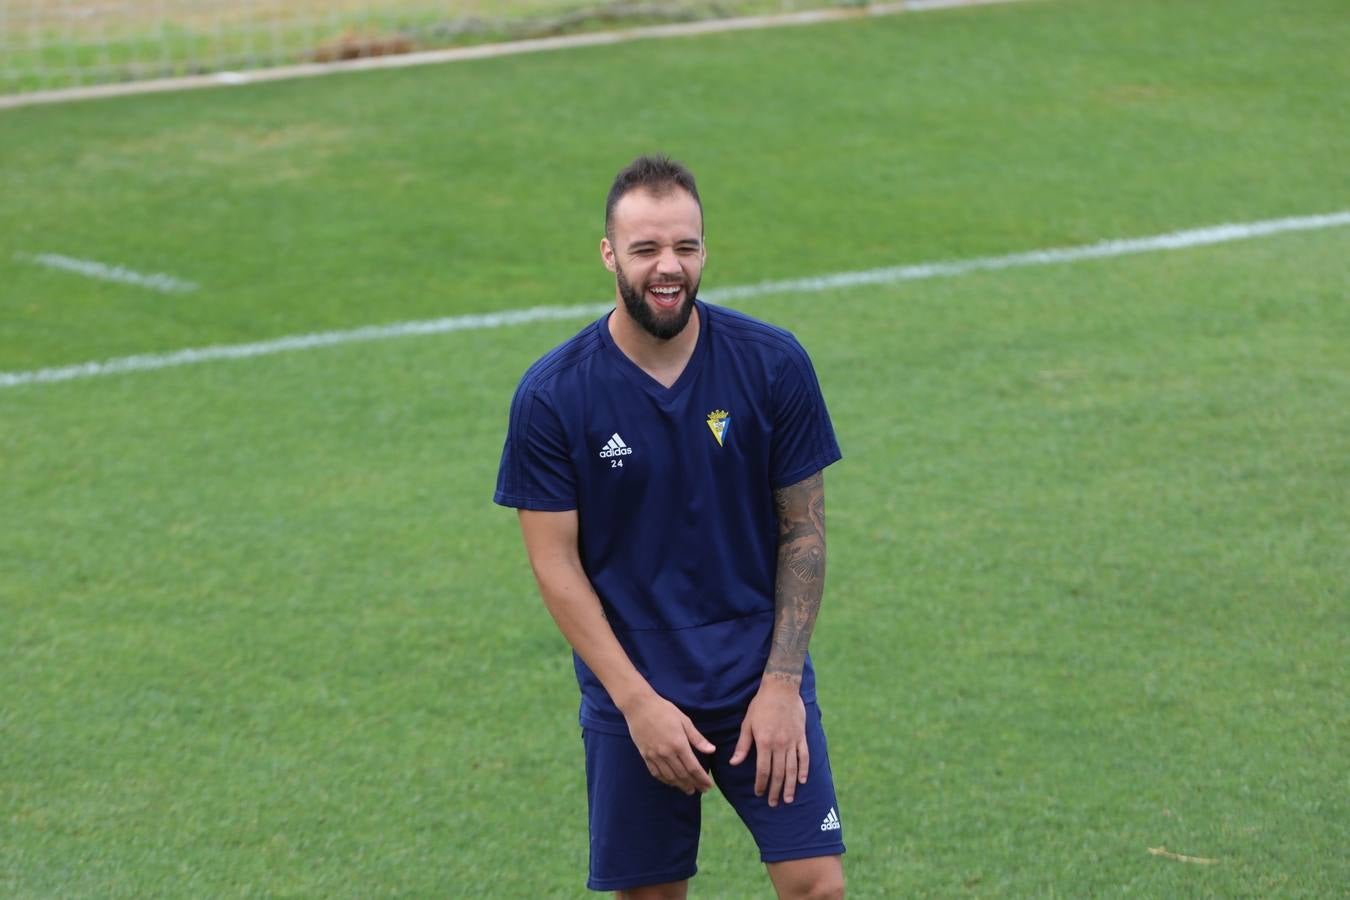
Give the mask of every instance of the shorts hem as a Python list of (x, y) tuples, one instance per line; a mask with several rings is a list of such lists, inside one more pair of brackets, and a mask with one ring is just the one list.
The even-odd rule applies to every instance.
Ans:
[(789, 850), (767, 851), (762, 851), (760, 855), (761, 863), (771, 863), (826, 856), (843, 856), (847, 850), (842, 842), (831, 845), (798, 848)]
[(650, 885), (687, 880), (697, 874), (697, 865), (669, 869), (658, 872), (618, 878), (588, 878), (587, 888), (594, 891), (611, 891), (626, 890)]

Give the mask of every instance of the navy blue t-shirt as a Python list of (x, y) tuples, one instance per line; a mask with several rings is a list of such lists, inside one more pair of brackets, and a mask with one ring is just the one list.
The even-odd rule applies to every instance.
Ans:
[[(606, 315), (540, 359), (525, 373), (514, 396), (494, 501), (500, 505), (533, 510), (579, 512), (579, 556), (616, 636), (634, 665), (658, 693), (682, 709), (702, 729), (739, 719), (758, 688), (771, 645), (778, 533), (772, 490), (794, 484), (842, 458), (810, 359), (792, 334), (737, 312), (697, 301), (700, 331), (695, 350), (680, 378), (668, 389), (645, 373), (613, 343)], [(582, 696), (580, 717), (583, 727), (627, 734), (627, 724), (598, 679), (575, 653), (574, 662)], [(808, 657), (802, 679), (802, 698), (814, 700), (814, 673)]]

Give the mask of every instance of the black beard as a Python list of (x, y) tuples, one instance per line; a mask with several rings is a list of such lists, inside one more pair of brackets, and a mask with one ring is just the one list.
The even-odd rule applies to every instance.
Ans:
[(690, 288), (686, 281), (682, 284), (685, 288), (685, 300), (670, 318), (659, 317), (645, 300), (643, 294), (634, 288), (622, 271), (616, 267), (616, 281), (626, 309), (630, 316), (643, 330), (660, 340), (669, 340), (682, 332), (690, 319), (693, 309), (698, 287), (697, 283)]

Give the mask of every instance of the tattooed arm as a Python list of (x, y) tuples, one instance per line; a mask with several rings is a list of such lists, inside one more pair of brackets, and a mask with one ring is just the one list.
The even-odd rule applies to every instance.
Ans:
[(823, 592), (826, 556), (823, 473), (817, 473), (800, 482), (773, 492), (779, 527), (777, 573), (775, 587), (775, 622), (772, 647), (765, 673), (767, 677), (790, 683), (799, 689), (808, 644), (813, 631)]
[(775, 589), (775, 617), (771, 649), (760, 688), (749, 707), (731, 763), (735, 766), (747, 758), (752, 744), (756, 749), (756, 794), (768, 792), (768, 804), (775, 807), (781, 794), (782, 801), (792, 803), (797, 783), (806, 783), (810, 760), (805, 735), (805, 708), (800, 696), (800, 686), (807, 649), (822, 599), (826, 558), (823, 474), (819, 471), (804, 480), (773, 492), (778, 522), (778, 550)]

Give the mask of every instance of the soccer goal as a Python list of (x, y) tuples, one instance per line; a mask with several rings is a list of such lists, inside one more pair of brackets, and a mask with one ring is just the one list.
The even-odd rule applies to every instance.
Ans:
[(333, 0), (0, 0), (0, 95), (190, 75), (249, 70), (307, 62), (329, 62), (610, 27), (782, 11), (833, 4), (828, 0), (662, 0), (658, 2), (621, 2), (614, 0)]

